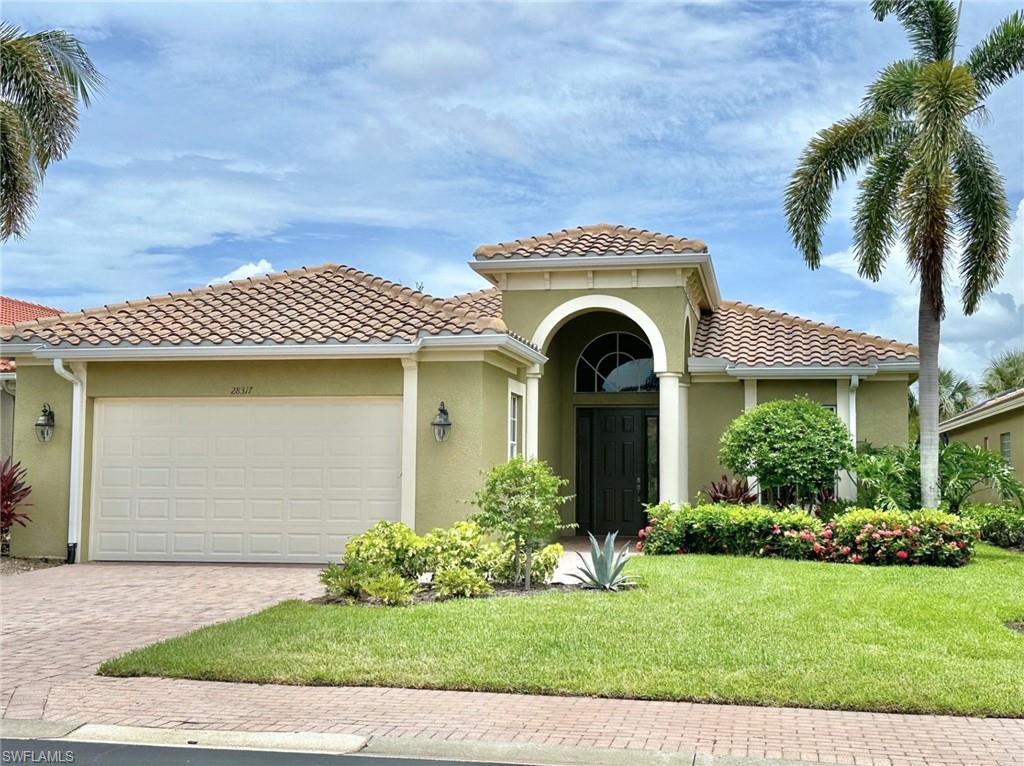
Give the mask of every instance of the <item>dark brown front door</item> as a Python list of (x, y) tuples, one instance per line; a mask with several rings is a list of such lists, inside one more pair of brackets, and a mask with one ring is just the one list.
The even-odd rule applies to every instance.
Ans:
[(577, 513), (580, 532), (589, 531), (597, 535), (616, 530), (625, 535), (635, 535), (644, 523), (644, 505), (652, 491), (656, 496), (656, 474), (657, 415), (644, 409), (620, 408), (590, 408), (577, 410)]

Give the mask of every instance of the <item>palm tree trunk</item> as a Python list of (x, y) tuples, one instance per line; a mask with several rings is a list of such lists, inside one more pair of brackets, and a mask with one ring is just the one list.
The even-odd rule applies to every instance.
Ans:
[(940, 334), (940, 316), (925, 282), (922, 278), (919, 308), (918, 335), (920, 359), (919, 391), (920, 467), (922, 505), (926, 508), (937, 508), (939, 504), (939, 376), (938, 361)]

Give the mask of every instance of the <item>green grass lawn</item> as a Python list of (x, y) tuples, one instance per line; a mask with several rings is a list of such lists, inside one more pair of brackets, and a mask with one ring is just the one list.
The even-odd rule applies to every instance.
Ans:
[(286, 602), (249, 617), (211, 627), (128, 653), (101, 666), (102, 674), (316, 685), (373, 685), (724, 702), (866, 710), (1024, 716), (1024, 637), (1003, 624), (1024, 617), (1024, 555), (981, 545), (973, 564), (961, 569), (874, 567), (718, 556), (634, 558), (628, 569), (644, 578), (647, 587), (626, 593), (552, 592), (532, 597), (457, 601), (388, 609)]

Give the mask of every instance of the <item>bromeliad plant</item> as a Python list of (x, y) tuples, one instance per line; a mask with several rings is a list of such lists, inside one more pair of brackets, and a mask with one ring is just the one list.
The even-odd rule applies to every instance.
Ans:
[(580, 570), (569, 575), (579, 580), (583, 587), (611, 591), (616, 591), (631, 587), (636, 584), (632, 578), (622, 573), (627, 561), (627, 546), (623, 546), (622, 550), (616, 555), (615, 546), (616, 532), (607, 533), (602, 547), (594, 536), (588, 532), (591, 548), (591, 560), (590, 565), (581, 553), (577, 552), (580, 562)]
[(758, 499), (758, 492), (750, 488), (746, 478), (739, 478), (723, 475), (720, 480), (710, 482), (705, 491), (710, 503), (724, 503), (736, 505), (747, 505), (756, 503)]
[(6, 540), (12, 526), (16, 523), (22, 526), (26, 526), (26, 522), (31, 520), (27, 513), (18, 510), (28, 504), (26, 500), (32, 491), (32, 487), (25, 480), (27, 473), (27, 469), (21, 466), (20, 462), (13, 464), (11, 458), (6, 458), (0, 468), (0, 537)]

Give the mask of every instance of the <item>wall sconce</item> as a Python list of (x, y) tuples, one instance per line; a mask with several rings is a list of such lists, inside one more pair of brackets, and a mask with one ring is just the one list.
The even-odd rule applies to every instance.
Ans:
[(35, 428), (38, 441), (44, 443), (50, 442), (54, 433), (55, 419), (54, 412), (48, 403), (44, 403), (41, 412), (35, 423)]
[(436, 441), (443, 442), (447, 440), (450, 434), (453, 425), (446, 407), (444, 401), (441, 401), (435, 418), (431, 423)]

